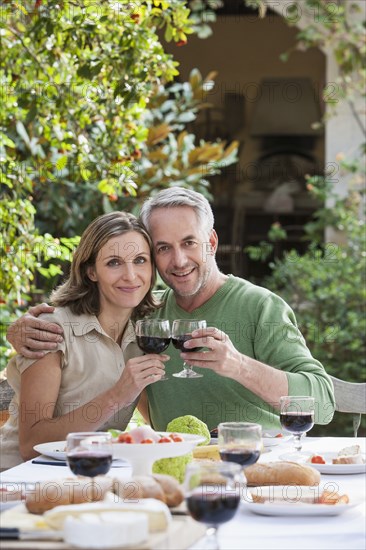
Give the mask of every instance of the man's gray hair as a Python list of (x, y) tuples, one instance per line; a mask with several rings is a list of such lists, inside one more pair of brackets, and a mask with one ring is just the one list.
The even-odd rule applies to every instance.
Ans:
[(140, 218), (147, 229), (150, 231), (150, 218), (153, 210), (160, 208), (167, 208), (184, 206), (191, 207), (195, 212), (199, 222), (206, 231), (210, 233), (214, 226), (214, 217), (210, 203), (208, 201), (202, 194), (192, 190), (179, 187), (173, 187), (162, 190), (155, 195), (144, 202), (140, 214)]

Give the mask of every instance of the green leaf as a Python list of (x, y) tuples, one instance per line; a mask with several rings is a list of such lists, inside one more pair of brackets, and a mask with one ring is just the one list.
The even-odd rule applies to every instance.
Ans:
[(67, 156), (63, 156), (59, 158), (55, 164), (56, 169), (59, 171), (63, 170), (66, 167), (67, 163)]

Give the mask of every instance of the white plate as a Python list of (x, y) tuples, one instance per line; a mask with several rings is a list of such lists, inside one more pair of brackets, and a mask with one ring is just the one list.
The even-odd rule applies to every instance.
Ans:
[[(278, 496), (282, 495), (284, 501), (268, 501), (264, 503), (259, 503), (251, 502), (251, 496), (247, 494), (246, 498), (242, 501), (243, 507), (254, 513), (261, 515), (266, 515), (277, 516), (275, 515), (304, 516), (329, 516), (338, 515), (362, 503), (362, 499), (350, 497), (350, 503), (333, 505), (312, 503), (304, 503), (300, 501), (300, 497), (303, 491), (312, 500), (318, 498), (327, 488), (327, 483), (322, 486), (306, 487), (288, 485), (280, 486), (271, 486), (255, 487), (248, 489), (249, 493), (254, 491), (258, 496), (260, 495), (269, 498), (273, 498), (274, 492)], [(328, 490), (334, 491), (333, 484), (331, 490), (328, 486)]]
[[(326, 462), (326, 464), (316, 464), (309, 462), (305, 463), (316, 469), (321, 473), (328, 474), (357, 474), (366, 473), (366, 463), (362, 464), (333, 464), (332, 459), (337, 457), (338, 453), (336, 452), (318, 452), (313, 454), (317, 455), (322, 456)], [(365, 456), (363, 453), (363, 457), (365, 461)]]
[[(277, 446), (282, 443), (286, 442), (293, 436), (288, 434), (288, 432), (284, 432), (279, 429), (277, 430), (269, 430), (263, 429), (262, 438), (263, 443), (264, 447), (268, 447)], [(282, 434), (282, 437), (275, 437), (279, 435), (277, 434)]]
[(289, 503), (252, 503), (244, 502), (243, 506), (254, 514), (269, 516), (333, 516), (341, 514), (362, 503), (359, 501), (353, 503), (332, 505), (320, 504), (309, 504), (297, 503), (293, 504)]
[(34, 446), (34, 450), (43, 455), (57, 460), (66, 461), (66, 441), (58, 441), (56, 442), (52, 442), (39, 444)]

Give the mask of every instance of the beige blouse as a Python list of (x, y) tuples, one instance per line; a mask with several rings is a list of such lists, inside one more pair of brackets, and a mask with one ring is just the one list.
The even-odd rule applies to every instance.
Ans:
[[(47, 353), (62, 352), (62, 378), (54, 413), (55, 416), (62, 416), (90, 401), (96, 396), (114, 386), (120, 377), (128, 359), (144, 354), (137, 346), (133, 324), (129, 322), (124, 332), (121, 347), (105, 333), (95, 316), (86, 314), (80, 315), (74, 315), (69, 308), (59, 307), (51, 314), (42, 314), (40, 318), (60, 325), (64, 332), (64, 341), (58, 344), (58, 348)], [(19, 452), (18, 433), (18, 415), (21, 375), (37, 359), (28, 359), (17, 354), (9, 363), (7, 367), (7, 380), (16, 393), (9, 407), (10, 418), (0, 430), (0, 446), (1, 452), (0, 469), (9, 468), (23, 462)], [(118, 410), (117, 406), (112, 410), (110, 420), (99, 429), (103, 430), (110, 428), (125, 429), (133, 413), (137, 400), (127, 408)], [(94, 420), (102, 413), (92, 402), (85, 412)], [(70, 433), (74, 429), (70, 425)]]

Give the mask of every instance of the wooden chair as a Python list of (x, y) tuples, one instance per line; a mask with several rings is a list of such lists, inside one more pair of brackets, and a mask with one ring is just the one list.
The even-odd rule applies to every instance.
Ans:
[(14, 393), (13, 389), (11, 388), (6, 379), (0, 381), (0, 426), (2, 426), (7, 420), (9, 416), (9, 405)]
[(357, 437), (357, 432), (361, 422), (361, 414), (366, 414), (366, 383), (357, 383), (344, 381), (333, 376), (331, 376), (334, 388), (336, 407), (336, 411), (344, 413), (349, 413), (353, 415), (353, 424), (354, 436)]

